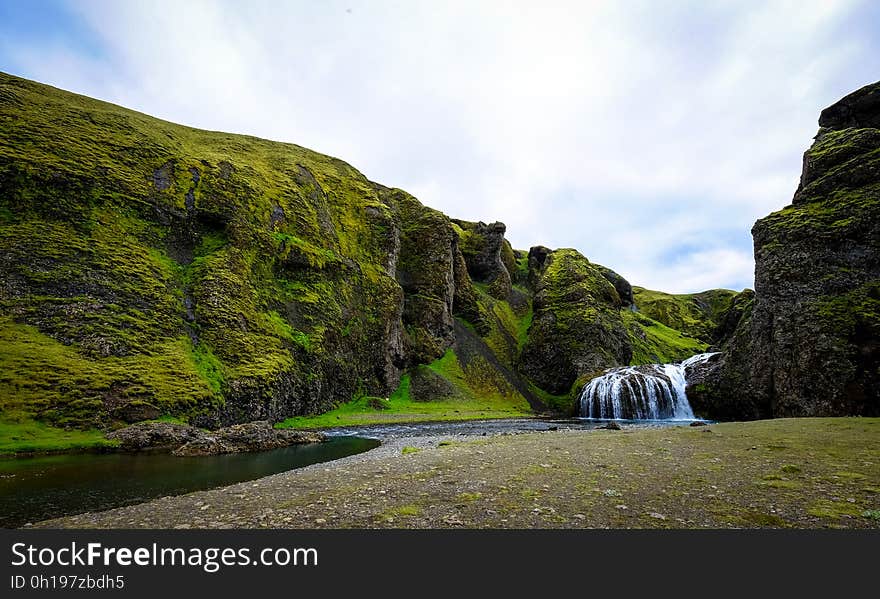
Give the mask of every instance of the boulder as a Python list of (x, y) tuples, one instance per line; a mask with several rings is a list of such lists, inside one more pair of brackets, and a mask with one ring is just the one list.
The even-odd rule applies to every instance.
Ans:
[(139, 423), (120, 429), (109, 434), (108, 438), (119, 441), (121, 449), (125, 451), (171, 450), (174, 455), (189, 456), (241, 452), (261, 451), (283, 447), (295, 444), (319, 442), (326, 440), (324, 433), (286, 429), (274, 429), (269, 421), (255, 421), (219, 429), (215, 431), (207, 431), (188, 425), (160, 422)]
[(172, 453), (179, 456), (196, 456), (232, 453), (262, 451), (284, 447), (295, 444), (323, 442), (327, 438), (323, 433), (308, 431), (301, 431), (290, 429), (276, 429), (267, 421), (255, 421), (222, 428), (212, 433), (206, 433), (194, 440), (176, 449)]

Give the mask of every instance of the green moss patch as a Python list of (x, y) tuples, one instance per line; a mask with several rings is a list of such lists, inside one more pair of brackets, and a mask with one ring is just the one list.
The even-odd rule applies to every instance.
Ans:
[(13, 454), (24, 453), (87, 450), (109, 448), (116, 447), (116, 443), (107, 439), (101, 431), (93, 430), (62, 429), (31, 420), (24, 419), (19, 421), (0, 420), (0, 454)]
[(642, 314), (627, 311), (622, 314), (623, 319), (627, 327), (632, 345), (632, 356), (631, 365), (676, 362), (706, 351), (708, 346), (703, 341), (686, 335)]

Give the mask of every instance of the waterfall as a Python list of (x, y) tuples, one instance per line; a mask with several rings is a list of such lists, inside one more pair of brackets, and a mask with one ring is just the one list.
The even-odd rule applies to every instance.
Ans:
[(579, 401), (579, 412), (581, 417), (601, 419), (672, 419), (691, 420), (695, 418), (685, 393), (686, 383), (685, 372), (688, 367), (702, 363), (709, 359), (715, 353), (705, 353), (693, 356), (677, 364), (661, 364), (612, 368), (601, 376), (593, 379), (582, 391)]

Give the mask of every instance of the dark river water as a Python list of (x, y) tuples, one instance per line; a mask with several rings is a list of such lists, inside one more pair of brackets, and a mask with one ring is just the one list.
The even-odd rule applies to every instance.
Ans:
[(143, 502), (166, 495), (175, 495), (232, 484), (363, 452), (378, 446), (378, 439), (347, 436), (335, 436), (324, 443), (297, 445), (270, 451), (198, 457), (178, 457), (165, 453), (146, 453), (72, 454), (0, 459), (0, 527), (11, 528), (45, 519)]

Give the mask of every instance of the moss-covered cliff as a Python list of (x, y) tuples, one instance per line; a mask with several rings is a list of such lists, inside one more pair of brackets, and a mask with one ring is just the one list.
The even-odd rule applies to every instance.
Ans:
[(734, 417), (880, 415), (880, 128), (880, 83), (874, 83), (847, 96), (821, 113), (819, 133), (804, 157), (801, 181), (790, 206), (759, 220), (753, 228), (756, 268), (754, 302), (743, 306), (743, 318), (726, 350), (724, 359), (696, 377), (692, 385), (695, 398), (708, 415), (722, 414)]
[(638, 361), (685, 358), (706, 345), (631, 310), (630, 283), (572, 250), (515, 251), (504, 237), (505, 225), (454, 221), (402, 191), (373, 183), (345, 162), (290, 144), (191, 128), (0, 73), (0, 421), (40, 421), (54, 426), (100, 427), (165, 416), (210, 426), (261, 418), (277, 421), (357, 406), (380, 412), (393, 406), (449, 402), (515, 411), (570, 408), (577, 381), (602, 368)]

